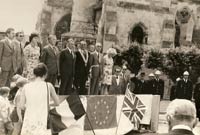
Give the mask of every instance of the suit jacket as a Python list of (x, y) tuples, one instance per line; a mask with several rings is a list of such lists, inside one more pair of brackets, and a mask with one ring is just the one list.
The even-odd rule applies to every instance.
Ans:
[(11, 41), (13, 42), (11, 43), (14, 48), (14, 58), (16, 58), (16, 63), (17, 69), (22, 68), (20, 67), (25, 67), (26, 65), (24, 54), (23, 49), (22, 43), (20, 47), (20, 42), (15, 39), (16, 40)]
[(155, 88), (153, 94), (162, 96), (159, 98), (163, 99), (164, 91), (164, 80), (160, 79), (157, 81), (155, 78), (154, 80)]
[(40, 61), (44, 63), (44, 65), (45, 63), (48, 69), (48, 73), (51, 74), (57, 74), (59, 69), (59, 60), (58, 58), (59, 52), (56, 46), (56, 52), (54, 52), (53, 48), (49, 45), (48, 45), (44, 47), (42, 51)]
[(1, 67), (3, 71), (11, 71), (13, 68), (14, 73), (15, 72), (17, 71), (16, 58), (14, 58), (14, 49), (13, 47), (9, 42), (7, 38), (0, 41), (0, 67)]
[(89, 62), (89, 66), (91, 69), (91, 73), (92, 77), (100, 77), (102, 74), (103, 68), (102, 63), (103, 59), (103, 55), (101, 54), (99, 54), (99, 58), (96, 52), (92, 52), (90, 55)]
[(138, 85), (137, 83), (138, 87), (137, 85), (138, 90), (138, 94), (149, 94), (148, 89), (148, 84), (146, 80), (144, 80), (144, 83), (142, 80), (138, 80)]
[(120, 81), (119, 79), (119, 84), (117, 84), (117, 79), (116, 75), (113, 75), (112, 78), (112, 83), (109, 90), (109, 94), (121, 94), (125, 93), (124, 87), (125, 88), (124, 86), (125, 84), (123, 79), (120, 75), (119, 77)]
[(90, 55), (88, 51), (86, 54), (86, 58), (83, 53), (79, 50), (79, 51), (76, 52), (76, 56), (75, 69), (75, 78), (80, 78), (85, 79), (87, 80), (89, 72), (89, 59)]
[(200, 82), (196, 83), (194, 90), (194, 92), (193, 96), (195, 100), (195, 102), (200, 104), (200, 83), (198, 83)]
[(61, 78), (65, 77), (70, 76), (74, 77), (75, 71), (75, 65), (76, 57), (75, 53), (73, 56), (71, 52), (70, 54), (70, 52), (67, 48), (65, 49), (62, 51), (61, 50), (59, 61), (59, 65)]
[(191, 100), (192, 97), (193, 87), (192, 81), (188, 80), (187, 82), (187, 84), (183, 79), (181, 80), (177, 83), (176, 94), (176, 98), (182, 99), (186, 99)]
[(191, 131), (184, 129), (177, 129), (173, 130), (168, 133), (162, 134), (157, 134), (160, 135), (193, 135), (195, 134)]

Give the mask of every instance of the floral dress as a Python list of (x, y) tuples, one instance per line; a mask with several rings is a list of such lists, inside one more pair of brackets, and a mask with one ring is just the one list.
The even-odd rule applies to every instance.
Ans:
[(103, 58), (104, 63), (103, 68), (103, 77), (104, 75), (102, 83), (107, 85), (111, 85), (112, 81), (112, 76), (113, 64), (114, 64), (112, 56), (110, 59), (108, 56), (109, 55), (105, 55)]
[(34, 78), (33, 71), (33, 70), (35, 67), (39, 62), (40, 52), (40, 48), (37, 46), (34, 47), (30, 44), (26, 46), (24, 50), (24, 55), (25, 55), (27, 70), (26, 77), (30, 80), (32, 80)]

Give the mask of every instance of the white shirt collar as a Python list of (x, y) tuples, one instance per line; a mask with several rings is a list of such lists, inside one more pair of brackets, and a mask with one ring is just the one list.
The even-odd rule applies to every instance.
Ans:
[(173, 127), (172, 130), (179, 129), (183, 129), (191, 131), (193, 130), (188, 126), (184, 125), (177, 125)]
[(71, 54), (72, 51), (68, 46), (67, 48), (70, 52)]

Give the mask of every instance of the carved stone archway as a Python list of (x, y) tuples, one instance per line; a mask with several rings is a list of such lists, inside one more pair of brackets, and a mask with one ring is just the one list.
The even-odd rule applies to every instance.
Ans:
[(147, 27), (141, 22), (138, 23), (134, 25), (129, 33), (130, 33), (129, 36), (129, 41), (130, 43), (134, 42), (138, 42), (140, 44), (147, 44), (148, 36), (147, 31)]
[(57, 23), (54, 29), (55, 34), (57, 38), (57, 39), (61, 39), (61, 36), (62, 34), (70, 31), (71, 17), (73, 15), (70, 14), (66, 14), (68, 15), (64, 15)]

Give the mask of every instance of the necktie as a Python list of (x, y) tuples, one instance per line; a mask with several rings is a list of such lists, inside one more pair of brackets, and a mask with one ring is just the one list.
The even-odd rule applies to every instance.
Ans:
[(20, 44), (21, 55), (23, 55), (23, 51), (21, 43)]
[(55, 55), (56, 53), (56, 47), (54, 45), (53, 49)]

